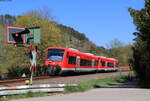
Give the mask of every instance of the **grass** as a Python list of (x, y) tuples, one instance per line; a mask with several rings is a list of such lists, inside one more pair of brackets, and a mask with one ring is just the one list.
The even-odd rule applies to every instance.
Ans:
[(27, 94), (23, 94), (15, 95), (8, 96), (8, 98), (16, 99), (21, 98), (34, 97), (39, 96), (43, 96), (47, 93), (39, 93), (41, 92), (37, 93), (28, 92)]
[[(98, 79), (85, 81), (83, 82), (77, 83), (80, 85), (77, 87), (65, 87), (65, 92), (63, 94), (66, 94), (76, 92), (81, 92), (89, 90), (93, 88), (97, 88), (106, 87), (114, 85), (118, 85), (126, 82), (129, 81), (129, 76), (125, 75), (120, 75), (122, 76), (118, 75), (120, 76), (110, 76)], [(22, 94), (16, 95), (6, 96), (5, 100), (3, 97), (0, 97), (0, 101), (6, 101), (10, 99), (14, 99), (27, 98), (34, 97), (49, 96), (58, 94), (62, 94), (63, 93), (32, 93), (30, 92), (26, 94)]]
[(46, 96), (50, 96), (58, 94), (59, 93), (40, 93), (42, 92), (35, 93), (29, 92), (25, 94), (12, 95), (6, 96), (2, 96), (0, 97), (0, 101), (9, 101), (11, 99), (18, 99), (25, 98), (38, 97)]
[(79, 83), (79, 86), (77, 87), (66, 87), (65, 93), (80, 92), (86, 91), (91, 89), (94, 88), (99, 88), (106, 87), (114, 85), (118, 85), (126, 82), (130, 79), (128, 79), (128, 76), (123, 75), (125, 76), (110, 76), (103, 78), (92, 80), (86, 81)]

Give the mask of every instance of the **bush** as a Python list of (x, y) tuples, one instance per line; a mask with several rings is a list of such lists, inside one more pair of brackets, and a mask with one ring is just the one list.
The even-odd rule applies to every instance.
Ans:
[(8, 77), (10, 78), (17, 77), (21, 77), (21, 67), (20, 69), (17, 65), (17, 67), (14, 66), (8, 69)]

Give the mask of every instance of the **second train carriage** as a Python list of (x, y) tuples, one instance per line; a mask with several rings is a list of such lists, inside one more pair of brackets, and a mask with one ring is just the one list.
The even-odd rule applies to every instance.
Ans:
[(117, 59), (104, 57), (100, 56), (101, 63), (100, 66), (101, 64), (101, 69), (99, 70), (108, 71), (114, 71), (118, 70), (119, 61)]
[(117, 68), (118, 60), (110, 58), (109, 58), (98, 56), (93, 55), (93, 54), (81, 52), (75, 49), (70, 48), (56, 47), (48, 47), (47, 50), (46, 55), (45, 62), (44, 64), (46, 68), (45, 71), (50, 75), (56, 75), (61, 74), (61, 73), (70, 71), (77, 72), (84, 72), (95, 71), (99, 71), (103, 70), (107, 71), (117, 70)]

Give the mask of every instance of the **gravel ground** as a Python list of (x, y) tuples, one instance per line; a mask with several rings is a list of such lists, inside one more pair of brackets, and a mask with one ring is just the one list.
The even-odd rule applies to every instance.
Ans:
[[(83, 81), (95, 79), (107, 76), (120, 75), (120, 72), (113, 72), (111, 73), (99, 73), (87, 74), (81, 75), (67, 76), (63, 76), (56, 78), (58, 77), (50, 78), (51, 79), (36, 80), (33, 81), (33, 84), (52, 84), (67, 83), (75, 83)], [(23, 80), (22, 82), (14, 83), (9, 84), (1, 85), (0, 86), (12, 86), (23, 85), (24, 84)], [(128, 74), (128, 72), (122, 72), (123, 76), (125, 74)]]

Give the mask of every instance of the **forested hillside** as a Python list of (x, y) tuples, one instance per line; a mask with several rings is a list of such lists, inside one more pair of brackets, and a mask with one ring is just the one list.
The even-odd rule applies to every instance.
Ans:
[[(130, 57), (126, 53), (127, 48), (129, 51), (129, 53), (132, 53), (130, 47), (122, 45), (121, 47), (115, 47), (108, 49), (96, 45), (87, 38), (84, 34), (79, 32), (72, 28), (61, 24), (59, 24), (51, 19), (50, 19), (45, 15), (44, 17), (44, 13), (36, 11), (30, 11), (17, 17), (9, 17), (9, 18), (14, 20), (11, 20), (5, 19), (9, 21), (9, 23), (6, 22), (8, 21), (3, 21), (0, 19), (1, 24), (0, 29), (1, 27), (0, 36), (0, 72), (7, 72), (9, 68), (15, 68), (20, 69), (24, 68), (29, 67), (29, 60), (27, 54), (29, 50), (28, 47), (15, 47), (14, 45), (10, 45), (6, 44), (5, 35), (5, 24), (9, 24), (17, 26), (21, 26), (30, 27), (40, 26), (41, 30), (41, 44), (38, 45), (38, 63), (41, 67), (43, 64), (45, 49), (48, 47), (56, 46), (61, 47), (68, 47), (75, 48), (81, 51), (95, 54), (95, 55), (111, 57), (113, 58), (113, 57), (121, 60), (121, 65), (128, 65), (128, 58)], [(5, 20), (4, 17), (3, 20)], [(116, 55), (114, 54), (115, 52), (116, 54)]]

